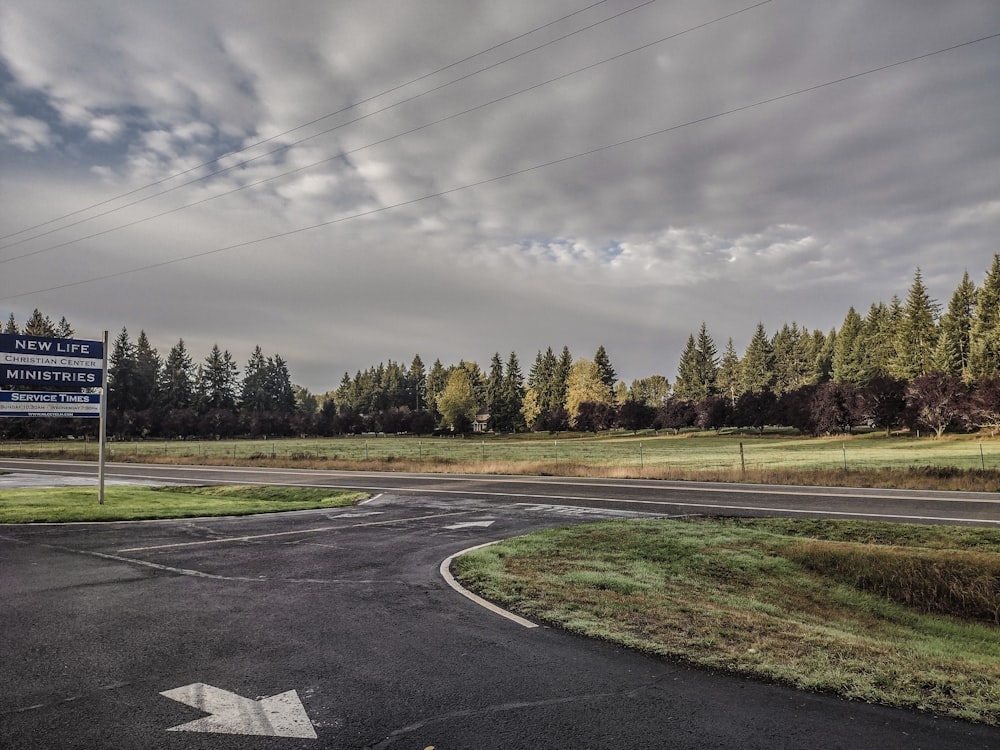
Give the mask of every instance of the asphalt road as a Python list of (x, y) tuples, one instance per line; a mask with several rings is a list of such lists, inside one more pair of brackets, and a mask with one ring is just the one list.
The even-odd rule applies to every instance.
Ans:
[[(622, 748), (1000, 748), (999, 730), (693, 670), (544, 627), (527, 628), (476, 604), (450, 588), (439, 571), (442, 561), (467, 547), (545, 527), (621, 515), (723, 512), (722, 506), (740, 506), (742, 513), (854, 513), (867, 506), (881, 516), (966, 518), (985, 525), (1000, 521), (996, 498), (981, 496), (970, 502), (923, 493), (822, 492), (773, 496), (763, 488), (668, 488), (649, 483), (438, 477), (186, 469), (177, 474), (165, 467), (112, 466), (108, 476), (183, 481), (267, 482), (362, 486), (378, 496), (359, 507), (240, 518), (103, 524), (0, 526), (0, 748), (399, 748), (403, 749)], [(32, 470), (72, 471), (72, 467), (32, 464)]]

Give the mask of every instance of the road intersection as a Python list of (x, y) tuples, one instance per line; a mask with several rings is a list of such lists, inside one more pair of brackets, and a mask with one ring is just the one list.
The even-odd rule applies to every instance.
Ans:
[[(760, 507), (797, 505), (812, 513), (828, 502), (858, 513), (863, 492), (817, 492), (813, 497), (706, 491), (692, 497), (671, 488), (658, 497), (653, 484), (582, 480), (322, 475), (280, 471), (219, 473), (114, 465), (111, 476), (129, 481), (157, 473), (178, 482), (210, 480), (367, 485), (374, 498), (358, 507), (247, 517), (104, 524), (0, 526), (0, 631), (5, 655), (0, 677), (0, 724), (4, 748), (401, 748), (761, 748), (994, 748), (1000, 746), (999, 730), (699, 671), (545, 627), (527, 628), (458, 595), (441, 575), (442, 561), (470, 547), (538, 529), (602, 518), (696, 513), (698, 503)], [(944, 496), (883, 492), (868, 500), (879, 514), (975, 516), (982, 525), (1000, 520), (1000, 506), (987, 495), (964, 503)]]

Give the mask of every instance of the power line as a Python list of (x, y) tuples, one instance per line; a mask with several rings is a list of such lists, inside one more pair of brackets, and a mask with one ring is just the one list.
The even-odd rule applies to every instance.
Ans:
[[(762, 0), (754, 4), (603, 59), (489, 101), (347, 151), (343, 151), (315, 162), (240, 186), (224, 192), (119, 225), (50, 246), (2, 259), (0, 265), (18, 260), (35, 256), (128, 228), (255, 187), (359, 152), (394, 140), (482, 109), (603, 65), (734, 17), (772, 2), (772, 0)], [(90, 218), (96, 218), (147, 200), (143, 199)], [(14, 245), (0, 247), (4, 249)]]
[(702, 117), (538, 164), (382, 207), (366, 210), (331, 220), (259, 238), (134, 268), (8, 296), (0, 297), (2, 301), (108, 280), (248, 247), (404, 207), (533, 172), (635, 143), (651, 138), (739, 113), (901, 66), (1000, 37), (999, 32), (993, 34), (873, 68)]
[[(106, 205), (212, 165), (227, 157), (240, 154), (311, 126), (366, 103), (414, 84), (481, 56), (533, 34), (607, 2), (609, 0), (599, 0), (573, 12), (522, 33), (504, 41), (432, 71), (350, 104), (290, 129), (263, 139), (239, 149), (220, 154), (209, 160), (150, 183), (74, 211), (0, 237), (0, 242)], [(184, 184), (188, 185), (250, 162), (245, 162)], [(3, 249), (53, 233), (47, 232), (9, 245), (0, 246)], [(75, 226), (81, 222), (76, 222), (52, 231), (58, 231)], [(650, 4), (657, 0), (649, 0), (631, 10)], [(82, 221), (86, 221), (105, 215), (106, 212)], [(624, 14), (620, 13), (605, 20), (610, 20)], [(124, 208), (135, 204), (133, 203), (119, 208)], [(272, 151), (262, 156), (276, 153)]]

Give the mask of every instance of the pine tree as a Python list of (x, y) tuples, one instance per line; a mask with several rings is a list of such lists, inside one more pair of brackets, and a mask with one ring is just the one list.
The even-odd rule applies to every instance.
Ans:
[(525, 395), (524, 380), (516, 353), (512, 350), (507, 361), (504, 379), (504, 397), (508, 420), (504, 427), (508, 431), (515, 432), (524, 428), (525, 424), (522, 414), (522, 409)]
[(159, 400), (162, 407), (166, 409), (186, 409), (193, 407), (194, 397), (194, 389), (193, 366), (191, 359), (187, 352), (183, 339), (180, 339), (169, 352), (162, 371), (162, 378), (159, 389)]
[(407, 380), (409, 391), (412, 396), (412, 401), (415, 412), (423, 409), (425, 403), (424, 399), (426, 390), (426, 373), (424, 364), (419, 354), (415, 354), (407, 374)]
[(774, 381), (774, 355), (770, 340), (762, 323), (759, 323), (741, 361), (741, 390), (745, 393), (758, 394), (771, 391)]
[(1000, 377), (1000, 254), (995, 254), (992, 265), (977, 293), (974, 308), (974, 317), (970, 334), (970, 350), (968, 378), (975, 379)]
[(615, 387), (617, 379), (617, 375), (611, 363), (604, 346), (600, 345), (595, 353), (594, 362), (598, 369), (598, 373), (601, 381), (609, 390), (613, 391)]
[(862, 361), (862, 351), (863, 321), (853, 306), (851, 306), (837, 335), (834, 347), (832, 367), (832, 381), (839, 383), (844, 383), (859, 386), (864, 384), (864, 369)]
[(552, 395), (552, 399), (547, 408), (551, 410), (567, 408), (566, 403), (568, 395), (568, 383), (570, 371), (574, 362), (568, 346), (564, 346), (554, 369)]
[(30, 336), (51, 337), (55, 336), (56, 330), (54, 325), (49, 317), (44, 315), (36, 308), (27, 322), (24, 327), (24, 334)]
[(717, 349), (714, 340), (708, 331), (706, 323), (702, 321), (697, 338), (696, 347), (696, 373), (699, 390), (706, 396), (714, 395), (716, 391), (716, 382), (718, 367)]
[(158, 405), (158, 390), (161, 374), (162, 363), (155, 348), (152, 347), (144, 330), (141, 330), (135, 346), (135, 396), (136, 408), (140, 410), (152, 409)]
[(895, 357), (890, 368), (891, 374), (903, 380), (911, 380), (931, 370), (931, 355), (938, 340), (937, 319), (938, 306), (929, 296), (923, 283), (921, 271), (917, 268), (896, 332), (895, 343)]
[(59, 338), (63, 338), (70, 339), (74, 338), (74, 331), (64, 315), (55, 328), (54, 335)]
[(13, 313), (11, 313), (9, 317), (3, 332), (9, 335), (17, 335), (21, 333)]
[(719, 393), (729, 402), (734, 407), (738, 398), (742, 393), (741, 380), (741, 366), (739, 358), (734, 347), (732, 338), (729, 338), (721, 360), (716, 382)]
[(945, 350), (936, 354), (935, 361), (936, 368), (948, 367), (948, 370), (940, 370), (960, 377), (964, 380), (969, 381), (969, 362), (972, 331), (977, 291), (967, 272), (965, 272), (961, 281), (951, 297), (947, 310), (940, 320), (941, 335), (939, 339), (939, 346)]
[(675, 397), (685, 401), (697, 401), (701, 396), (698, 385), (697, 364), (697, 350), (694, 335), (690, 334), (679, 358), (678, 369), (673, 388)]
[(230, 352), (220, 350), (219, 346), (215, 344), (200, 370), (201, 375), (199, 384), (200, 388), (199, 399), (202, 408), (208, 410), (231, 410), (235, 408), (238, 370)]
[(502, 431), (503, 427), (507, 420), (507, 414), (504, 389), (504, 381), (503, 362), (497, 351), (491, 359), (491, 363), (487, 377), (486, 400), (486, 407), (490, 414), (490, 427), (496, 431)]
[(139, 404), (138, 389), (136, 347), (131, 341), (126, 328), (123, 327), (116, 339), (108, 359), (108, 409), (118, 411), (135, 410)]

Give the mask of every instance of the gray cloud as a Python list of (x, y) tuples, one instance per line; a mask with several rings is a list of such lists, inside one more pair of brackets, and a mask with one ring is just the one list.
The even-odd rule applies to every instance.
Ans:
[[(341, 375), (389, 358), (486, 362), (495, 349), (531, 359), (538, 348), (568, 346), (583, 357), (604, 343), (623, 378), (675, 373), (679, 349), (704, 319), (722, 349), (728, 336), (744, 347), (758, 319), (772, 330), (789, 321), (825, 330), (840, 324), (847, 309), (904, 294), (918, 265), (933, 294), (945, 302), (966, 269), (979, 281), (998, 247), (1000, 158), (1000, 40), (994, 39), (766, 104), (757, 103), (1000, 31), (1000, 11), (992, 0), (958, 0), (952, 3), (772, 3), (411, 134), (399, 135), (745, 7), (731, 0), (653, 4), (550, 46), (204, 181), (56, 234), (0, 251), (0, 260), (130, 222), (300, 168), (294, 174), (89, 240), (0, 265), (0, 299), (22, 321), (34, 307), (75, 322), (80, 332), (145, 328), (162, 353), (181, 336), (199, 358), (217, 341), (244, 362), (255, 344), (289, 359), (294, 380), (320, 391), (335, 387)], [(0, 9), (0, 62), (8, 74), (0, 91), (0, 234), (7, 234), (192, 168), (191, 179), (213, 156), (295, 128), (580, 8), (586, 3), (474, 2), (242, 3), (238, 13), (218, 2), (69, 4), (43, 0), (11, 0)], [(631, 6), (609, 2), (485, 55), (223, 161), (231, 165), (407, 99)], [(457, 188), (672, 127), (661, 135), (467, 189)], [(17, 295), (203, 253), (203, 257), (83, 285)], [(343, 221), (337, 220), (410, 201), (397, 208)]]

